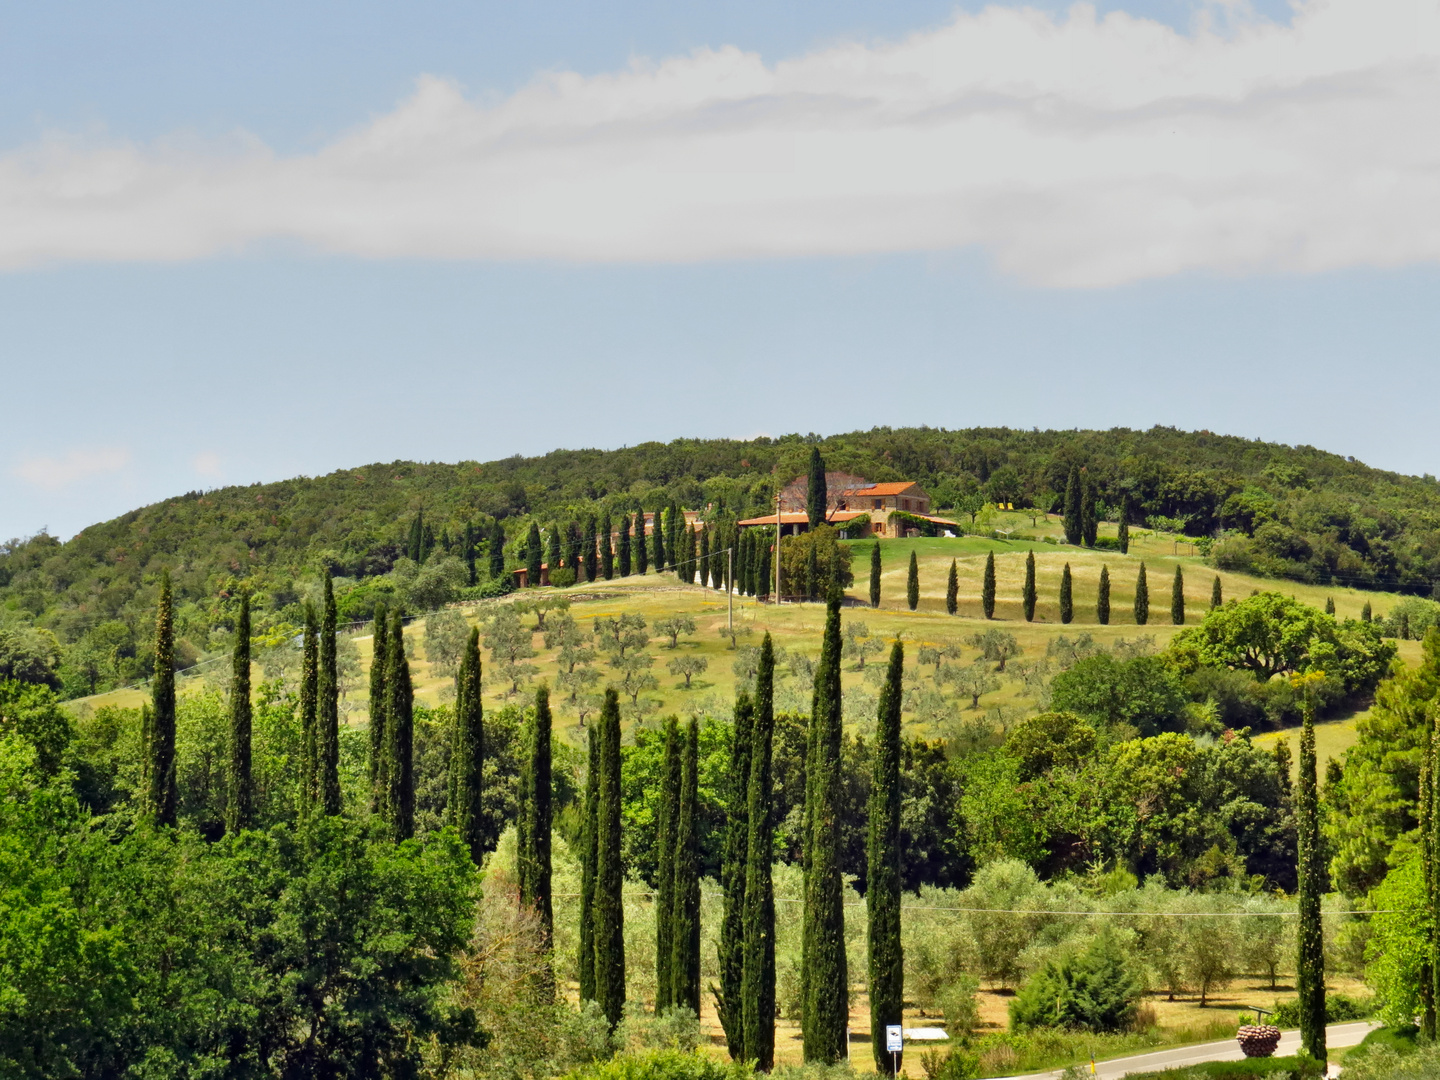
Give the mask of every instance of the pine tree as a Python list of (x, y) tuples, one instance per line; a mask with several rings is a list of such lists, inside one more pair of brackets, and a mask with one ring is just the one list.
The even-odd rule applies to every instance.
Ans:
[(1127, 554), (1129, 543), (1129, 527), (1130, 503), (1128, 493), (1122, 499), (1117, 532), (1117, 542), (1121, 554)]
[(748, 810), (748, 776), (754, 715), (753, 703), (748, 693), (742, 689), (734, 707), (733, 744), (727, 770), (726, 823), (721, 862), (722, 917), (719, 939), (719, 963), (720, 985), (717, 1002), (720, 1019), (731, 1057), (737, 1061), (745, 1059), (742, 1030), (742, 992), (744, 949), (744, 907), (746, 864), (746, 846), (749, 837)]
[(614, 555), (612, 545), (612, 532), (610, 515), (607, 511), (600, 519), (600, 564), (602, 577), (606, 580), (612, 580), (614, 576)]
[(635, 518), (635, 537), (634, 544), (635, 572), (640, 575), (645, 575), (648, 570), (648, 559), (649, 549), (646, 542), (645, 519), (643, 508), (637, 507)]
[(1335, 604), (1332, 597), (1327, 596), (1325, 606), (1325, 611), (1327, 615), (1334, 616), (1336, 612)]
[(812, 530), (825, 522), (828, 498), (826, 483), (825, 466), (818, 447), (812, 447), (809, 467), (807, 489), (807, 515), (809, 528)]
[(404, 649), (402, 612), (393, 613), (388, 639), (386, 726), (387, 745), (386, 768), (388, 783), (386, 814), (392, 837), (397, 841), (408, 839), (414, 834), (413, 740), (413, 692), (410, 670)]
[(595, 515), (587, 515), (582, 531), (583, 557), (587, 581), (592, 582), (598, 580), (599, 574), (598, 527)]
[(552, 813), (551, 739), (552, 725), (548, 686), (542, 683), (536, 690), (534, 714), (528, 727), (529, 744), (524, 762), (522, 787), (527, 801), (518, 811), (524, 823), (525, 848), (516, 854), (522, 868), (519, 877), (521, 883), (520, 902), (534, 911), (538, 917), (543, 948), (547, 950), (553, 938), (551, 837)]
[(621, 834), (620, 715), (618, 695), (613, 688), (607, 688), (599, 724), (600, 734), (599, 778), (597, 792), (595, 871), (593, 915), (595, 999), (612, 1027), (622, 1019), (626, 994), (622, 889)]
[(467, 522), (464, 527), (463, 550), (463, 558), (467, 568), (467, 586), (474, 587), (478, 584), (476, 561), (477, 536), (473, 522)]
[(1371, 604), (1368, 600), (1362, 605), (1361, 616), (1361, 621), (1367, 623), (1372, 622), (1372, 609)]
[(802, 957), (804, 1058), (808, 1062), (837, 1063), (847, 1056), (848, 982), (844, 935), (843, 884), (838, 856), (838, 835), (842, 773), (841, 757), (842, 723), (840, 674), (841, 652), (840, 613), (841, 592), (836, 586), (829, 594), (821, 655), (815, 676), (808, 761), (805, 824), (808, 837), (805, 882), (805, 903)]
[(656, 913), (656, 989), (655, 1009), (658, 1016), (674, 1004), (673, 996), (674, 984), (671, 972), (673, 945), (672, 925), (674, 912), (675, 839), (681, 779), (681, 737), (677, 718), (673, 715), (666, 720), (657, 820), (656, 858), (657, 868)]
[(878, 540), (872, 545), (870, 564), (869, 599), (872, 608), (878, 608), (881, 597), (881, 554)]
[(665, 571), (667, 554), (662, 523), (661, 509), (657, 507), (653, 517), (652, 532), (652, 554), (651, 561), (657, 574)]
[(369, 676), (369, 777), (371, 788), (371, 813), (383, 815), (388, 782), (388, 773), (386, 769), (386, 755), (388, 744), (386, 733), (385, 712), (388, 700), (385, 676), (388, 663), (388, 616), (384, 603), (376, 603), (372, 628), (372, 655)]
[(169, 569), (162, 571), (157, 609), (154, 665), (153, 669), (151, 707), (153, 719), (149, 763), (150, 789), (148, 802), (157, 824), (173, 826), (177, 823), (178, 803), (175, 751), (176, 716), (174, 670), (173, 602)]
[(242, 593), (235, 628), (235, 639), (232, 658), (232, 674), (230, 708), (230, 755), (225, 827), (227, 833), (234, 833), (253, 826), (254, 799), (252, 769), (251, 653), (251, 623), (249, 594)]
[(917, 609), (920, 594), (919, 585), (918, 564), (916, 552), (911, 550), (907, 576), (907, 603), (909, 608), (912, 612)]
[(1184, 625), (1186, 617), (1184, 591), (1184, 580), (1181, 566), (1177, 565), (1175, 571), (1172, 587), (1171, 608), (1171, 617), (1173, 625)]
[(672, 920), (672, 998), (674, 1006), (690, 1009), (698, 1017), (700, 1009), (700, 898), (698, 852), (698, 753), (699, 731), (698, 719), (692, 717), (683, 744), (681, 782), (675, 833), (674, 881), (674, 906)]
[(541, 585), (542, 575), (543, 553), (540, 533), (537, 522), (532, 521), (527, 535), (526, 555), (527, 585), (532, 588)]
[(1102, 566), (1097, 594), (1096, 617), (1099, 625), (1108, 625), (1110, 617), (1110, 580), (1108, 572), (1108, 566)]
[(452, 743), (450, 797), (448, 803), (451, 820), (477, 868), (483, 860), (483, 783), (484, 743), (481, 663), (478, 628), (472, 628), (461, 660), (455, 705), (455, 723)]
[(1036, 570), (1033, 550), (1027, 552), (1025, 578), (1022, 593), (1022, 604), (1024, 617), (1027, 622), (1033, 622), (1037, 600)]
[(1223, 605), (1223, 599), (1221, 579), (1216, 575), (1213, 582), (1212, 587), (1210, 606), (1212, 610)]
[(1139, 568), (1134, 601), (1134, 618), (1136, 625), (1146, 625), (1148, 621), (1149, 610), (1148, 587), (1146, 573), (1146, 565), (1142, 562)]
[(702, 530), (699, 536), (699, 583), (701, 587), (709, 587), (711, 567), (710, 562), (710, 529)]
[(993, 619), (995, 607), (996, 585), (994, 555), (992, 551), (987, 556), (982, 584), (982, 608), (986, 619)]
[(1094, 547), (1098, 531), (1098, 524), (1096, 508), (1096, 484), (1086, 469), (1081, 471), (1081, 522), (1082, 540), (1086, 547)]
[(336, 635), (338, 628), (337, 610), (331, 574), (327, 569), (323, 582), (323, 607), (320, 627), (317, 690), (316, 755), (316, 790), (318, 807), (326, 814), (338, 815), (342, 808), (342, 797), (338, 772), (339, 756), (339, 697)]
[(492, 581), (499, 581), (505, 577), (505, 534), (503, 524), (497, 519), (492, 524), (489, 535), (489, 574)]
[[(1063, 568), (1059, 596), (1059, 603), (1060, 617), (1062, 624), (1069, 624), (1073, 619), (1074, 610), (1073, 605), (1073, 585), (1072, 574), (1068, 561)], [(1105, 584), (1108, 592), (1108, 578), (1105, 578)], [(1108, 594), (1105, 600), (1108, 607)], [(1102, 567), (1102, 577), (1104, 572)]]
[(1080, 544), (1083, 537), (1082, 510), (1082, 479), (1078, 466), (1072, 466), (1069, 474), (1065, 496), (1063, 520), (1063, 526), (1066, 542), (1070, 544)]
[(307, 600), (304, 605), (304, 620), (300, 693), (299, 702), (301, 725), (301, 754), (300, 787), (302, 808), (308, 813), (318, 806), (319, 750), (318, 723), (319, 629), (313, 605)]
[(903, 697), (904, 646), (897, 640), (892, 646), (887, 676), (879, 702), (868, 813), (866, 903), (868, 920), (869, 988), (872, 1049), (878, 1073), (895, 1073), (892, 1055), (886, 1051), (885, 1029), (888, 1024), (902, 1022), (904, 978), (900, 913), (902, 888), (900, 839), (901, 811), (901, 712)]
[(588, 732), (588, 764), (582, 812), (582, 824), (580, 841), (581, 889), (577, 974), (580, 1002), (596, 1000), (596, 966), (594, 905), (597, 866), (600, 756), (600, 733), (598, 725), (592, 725)]
[(957, 560), (952, 557), (952, 563), (948, 573), (946, 593), (946, 610), (949, 615), (956, 615), (958, 610), (958, 567)]
[(1325, 973), (1321, 902), (1324, 872), (1319, 829), (1316, 757), (1313, 704), (1306, 693), (1299, 761), (1299, 778), (1296, 807), (1298, 866), (1298, 936), (1297, 985), (1302, 1049), (1322, 1065), (1326, 1060)]
[(621, 515), (619, 527), (618, 548), (618, 556), (619, 574), (622, 578), (630, 576), (632, 572), (631, 537), (630, 528), (631, 516), (627, 513)]
[(774, 1060), (775, 967), (775, 907), (772, 872), (773, 828), (772, 816), (773, 787), (772, 768), (774, 720), (773, 704), (774, 648), (768, 631), (762, 641), (756, 681), (755, 717), (751, 735), (751, 756), (747, 790), (747, 825), (744, 927), (745, 935), (742, 981), (742, 1043), (744, 1060), (755, 1060), (760, 1071), (770, 1071)]

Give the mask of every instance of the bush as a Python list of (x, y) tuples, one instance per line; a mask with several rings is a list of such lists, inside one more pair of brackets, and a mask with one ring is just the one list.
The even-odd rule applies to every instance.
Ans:
[(957, 1047), (947, 1053), (934, 1049), (923, 1051), (920, 1055), (920, 1062), (927, 1080), (974, 1080), (981, 1075), (979, 1056)]
[(1440, 1046), (1432, 1045), (1408, 1053), (1382, 1045), (1365, 1054), (1359, 1056), (1354, 1052), (1346, 1056), (1344, 1076), (1348, 1080), (1431, 1080), (1440, 1073)]
[(1097, 537), (1093, 546), (1094, 550), (1111, 551), (1119, 551), (1119, 542), (1117, 537), (1102, 536), (1104, 537)]
[[(1326, 1024), (1366, 1019), (1374, 1014), (1376, 1005), (1374, 998), (1354, 998), (1338, 993), (1329, 993), (1326, 997)], [(1292, 999), (1277, 1004), (1270, 1022), (1282, 1028), (1295, 1028), (1300, 1025), (1298, 1000)]]
[(1010, 1006), (1011, 1025), (1017, 1030), (1041, 1027), (1065, 1027), (1097, 1032), (1116, 1032), (1128, 1029), (1133, 1022), (1136, 1002), (1144, 989), (1130, 966), (1121, 945), (1111, 931), (1105, 930), (1095, 937), (1084, 951), (1048, 963), (1025, 983)]
[(561, 567), (549, 572), (548, 577), (550, 586), (561, 588), (567, 588), (573, 586), (576, 581), (576, 572), (570, 567)]
[(673, 1049), (621, 1054), (607, 1061), (588, 1064), (565, 1075), (572, 1080), (749, 1080), (754, 1071), (744, 1064), (730, 1062), (723, 1063), (713, 1058), (697, 1053), (688, 1053)]
[[(1312, 1080), (1322, 1075), (1320, 1067), (1312, 1058), (1286, 1057), (1210, 1062), (1190, 1067), (1142, 1073), (1130, 1073), (1127, 1080), (1208, 1080), (1213, 1077), (1224, 1077), (1239, 1080)], [(1345, 1074), (1348, 1080), (1351, 1075), (1348, 1066)]]

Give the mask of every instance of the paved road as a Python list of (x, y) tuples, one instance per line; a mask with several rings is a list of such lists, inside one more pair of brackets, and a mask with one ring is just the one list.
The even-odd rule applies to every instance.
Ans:
[[(1116, 1080), (1129, 1074), (1176, 1068), (1212, 1061), (1239, 1060), (1244, 1056), (1234, 1039), (1223, 1041), (1189, 1046), (1100, 1062), (1096, 1064), (1096, 1075), (1103, 1080)], [(1327, 1046), (1333, 1050), (1356, 1045), (1379, 1024), (1361, 1021), (1327, 1026)], [(1276, 1056), (1289, 1056), (1297, 1052), (1300, 1045), (1299, 1030), (1283, 1032)], [(1049, 1072), (1029, 1074), (1023, 1077), (1010, 1077), (1003, 1080), (1055, 1080), (1062, 1075), (1063, 1069)]]

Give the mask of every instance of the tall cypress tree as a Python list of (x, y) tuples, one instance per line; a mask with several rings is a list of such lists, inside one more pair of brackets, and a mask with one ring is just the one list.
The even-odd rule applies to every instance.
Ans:
[(540, 531), (537, 523), (532, 521), (527, 535), (526, 554), (527, 586), (536, 587), (541, 584), (543, 553)]
[(403, 644), (403, 614), (397, 610), (393, 615), (388, 638), (386, 729), (387, 740), (386, 767), (388, 783), (386, 814), (393, 838), (398, 842), (413, 836), (414, 822), (413, 743), (413, 691), (410, 671)]
[(646, 534), (645, 515), (643, 507), (637, 507), (635, 518), (634, 545), (634, 560), (635, 572), (640, 575), (646, 574), (648, 569), (648, 558), (649, 550), (647, 545)]
[(871, 608), (878, 608), (881, 596), (881, 556), (879, 542), (877, 539), (872, 547), (870, 562), (869, 597)]
[(464, 527), (463, 550), (463, 556), (467, 569), (467, 585), (473, 588), (478, 583), (476, 559), (477, 536), (473, 522), (467, 521)]
[[(1068, 562), (1063, 566), (1059, 595), (1060, 617), (1062, 624), (1069, 624), (1073, 619), (1073, 582), (1070, 566)], [(1108, 590), (1108, 579), (1106, 579), (1106, 585)], [(1108, 606), (1108, 595), (1106, 601)]]
[(760, 549), (757, 573), (757, 584), (756, 593), (759, 598), (768, 600), (773, 584), (772, 543), (768, 536), (768, 531), (759, 538)]
[(584, 549), (583, 556), (587, 581), (594, 581), (599, 579), (598, 523), (595, 517), (592, 513), (586, 517), (582, 533), (582, 537)]
[(388, 662), (388, 616), (384, 603), (376, 603), (372, 628), (372, 654), (369, 675), (369, 776), (371, 787), (371, 813), (383, 815), (388, 782), (388, 773), (386, 769), (386, 755), (388, 744), (385, 719), (388, 696), (385, 679)]
[(425, 557), (424, 546), (424, 530), (423, 511), (417, 511), (411, 522), (407, 547), (407, 556), (413, 561), (418, 563), (423, 562)]
[(1110, 580), (1107, 566), (1102, 566), (1097, 594), (1096, 617), (1099, 625), (1108, 625), (1110, 617)]
[(501, 581), (505, 575), (505, 534), (503, 524), (497, 518), (492, 524), (489, 534), (488, 552), (489, 560), (489, 574), (492, 581)]
[(996, 580), (994, 555), (991, 551), (987, 555), (982, 584), (982, 608), (986, 619), (993, 619), (994, 615), (996, 591)]
[(547, 951), (553, 937), (551, 836), (552, 820), (552, 783), (551, 750), (552, 721), (548, 686), (542, 683), (536, 690), (534, 714), (528, 728), (529, 744), (523, 768), (526, 803), (519, 809), (524, 822), (525, 848), (517, 853), (524, 870), (519, 876), (521, 884), (520, 902), (535, 911), (539, 920), (543, 944)]
[(452, 742), (450, 797), (448, 803), (451, 822), (468, 848), (473, 862), (479, 867), (483, 858), (483, 779), (484, 743), (481, 663), (478, 628), (472, 628), (461, 659), (455, 706), (455, 723)]
[(909, 610), (913, 611), (917, 609), (920, 594), (919, 587), (918, 564), (916, 552), (912, 549), (910, 556), (907, 575), (907, 603)]
[[(710, 583), (711, 568), (710, 557), (710, 529), (704, 529), (699, 536), (699, 556), (698, 561), (699, 577), (698, 581), (701, 587), (708, 587)], [(689, 572), (693, 575), (693, 569)]]
[(680, 554), (679, 546), (686, 523), (685, 519), (676, 502), (672, 501), (669, 505), (666, 515), (666, 531), (667, 569), (675, 570), (677, 565), (677, 558)]
[(742, 1043), (744, 1060), (754, 1060), (761, 1071), (771, 1070), (774, 1060), (775, 968), (775, 907), (772, 870), (774, 840), (772, 815), (773, 787), (772, 769), (774, 720), (773, 700), (774, 648), (768, 631), (762, 641), (756, 681), (756, 694), (747, 793), (747, 825), (744, 926), (745, 936), (742, 981)]
[(948, 573), (946, 593), (946, 610), (949, 615), (956, 615), (958, 610), (958, 566), (956, 558), (952, 558), (952, 563)]
[(1307, 688), (1301, 688), (1304, 699), (1296, 809), (1298, 866), (1298, 938), (1297, 985), (1302, 1049), (1322, 1064), (1326, 1061), (1325, 973), (1321, 911), (1324, 872), (1319, 831), (1317, 776), (1313, 705)]
[(614, 576), (614, 554), (612, 546), (612, 531), (610, 515), (607, 511), (600, 517), (600, 564), (602, 577), (606, 580), (612, 580)]
[(828, 596), (826, 624), (813, 697), (809, 762), (807, 768), (807, 830), (809, 835), (802, 953), (803, 973), (803, 1032), (805, 1060), (831, 1064), (846, 1058), (848, 1050), (848, 976), (844, 937), (843, 884), (838, 855), (840, 793), (843, 780), (841, 760), (842, 721), (840, 671), (841, 656), (840, 613), (841, 591), (835, 585)]
[(153, 717), (150, 747), (150, 790), (149, 805), (158, 824), (172, 826), (176, 825), (178, 809), (178, 795), (175, 755), (176, 712), (175, 707), (173, 607), (170, 575), (168, 569), (162, 572), (157, 608), (154, 668), (151, 705)]
[(818, 447), (812, 447), (809, 465), (807, 488), (807, 516), (809, 528), (814, 529), (825, 522), (828, 497), (824, 462)]
[(903, 645), (897, 640), (892, 646), (888, 670), (879, 703), (868, 814), (866, 902), (868, 919), (869, 987), (872, 1049), (878, 1072), (895, 1074), (894, 1059), (886, 1050), (885, 1026), (902, 1022), (904, 978), (901, 936), (901, 860), (900, 841), (901, 809), (901, 712), (903, 697)]
[(595, 873), (593, 913), (595, 999), (612, 1027), (622, 1019), (626, 994), (622, 889), (621, 832), (620, 717), (618, 696), (614, 688), (606, 688), (600, 723), (599, 779), (597, 793)]
[(1117, 534), (1117, 540), (1119, 549), (1122, 554), (1127, 554), (1129, 545), (1129, 527), (1130, 503), (1128, 493), (1122, 497)]
[(697, 823), (698, 805), (698, 755), (699, 727), (697, 719), (691, 718), (683, 744), (681, 782), (675, 831), (674, 903), (672, 922), (672, 998), (675, 1006), (690, 1009), (698, 1018), (700, 1007), (700, 902)]
[(251, 620), (249, 594), (242, 593), (235, 628), (235, 640), (233, 649), (230, 712), (230, 758), (228, 774), (228, 796), (225, 825), (226, 833), (234, 833), (253, 825), (254, 797), (252, 771), (252, 731), (250, 651)]
[(652, 536), (651, 562), (657, 574), (665, 571), (667, 554), (661, 508), (657, 507), (653, 517)]
[(740, 596), (746, 595), (746, 588), (748, 581), (748, 566), (747, 562), (748, 546), (746, 534), (742, 532), (737, 532), (734, 545), (733, 560), (735, 583)]
[(1027, 622), (1033, 622), (1037, 599), (1036, 572), (1033, 550), (1027, 552), (1025, 578), (1022, 590), (1022, 604), (1024, 617)]
[(1098, 530), (1098, 522), (1096, 508), (1096, 483), (1087, 470), (1081, 470), (1081, 522), (1082, 540), (1086, 547), (1094, 547)]
[(630, 520), (630, 515), (626, 513), (621, 515), (619, 527), (618, 549), (618, 556), (619, 574), (622, 578), (630, 576), (632, 569)]
[(1177, 564), (1172, 585), (1171, 608), (1171, 616), (1173, 625), (1184, 625), (1186, 618), (1184, 592), (1184, 582), (1182, 568)]
[(1212, 610), (1223, 605), (1222, 581), (1217, 574), (1214, 578), (1212, 586), (1210, 606)]
[(741, 690), (734, 709), (734, 740), (727, 771), (726, 823), (721, 862), (722, 916), (718, 947), (719, 957), (720, 990), (717, 1000), (720, 1018), (732, 1059), (744, 1060), (742, 1025), (742, 993), (744, 950), (744, 908), (747, 842), (749, 837), (748, 812), (748, 775), (754, 714), (753, 703), (748, 692)]
[(1082, 508), (1082, 482), (1080, 469), (1072, 464), (1066, 487), (1063, 518), (1063, 528), (1067, 544), (1080, 544), (1083, 537)]
[(1430, 725), (1428, 748), (1431, 776), (1430, 801), (1430, 825), (1428, 839), (1433, 870), (1428, 895), (1428, 913), (1430, 917), (1430, 937), (1428, 953), (1431, 982), (1430, 1000), (1440, 1006), (1440, 713), (1436, 713)]
[(553, 576), (554, 571), (561, 566), (563, 559), (563, 541), (562, 528), (558, 522), (553, 522), (547, 531), (546, 540), (546, 560), (549, 572)]
[(1136, 625), (1146, 625), (1148, 621), (1149, 609), (1148, 586), (1146, 572), (1146, 565), (1142, 562), (1139, 568), (1134, 601), (1134, 617)]
[(325, 814), (338, 815), (342, 808), (342, 797), (338, 773), (339, 753), (339, 704), (338, 669), (336, 636), (338, 628), (337, 611), (331, 574), (327, 568), (323, 582), (323, 606), (320, 626), (317, 689), (316, 761), (317, 765), (317, 803)]
[(580, 843), (581, 878), (581, 895), (577, 965), (580, 1002), (596, 1000), (596, 980), (595, 921), (594, 908), (597, 865), (600, 757), (600, 733), (598, 725), (592, 725), (588, 731), (587, 777), (582, 808), (582, 823)]
[(307, 600), (304, 605), (304, 620), (301, 679), (299, 702), (301, 722), (301, 799), (304, 808), (307, 812), (317, 808), (319, 791), (318, 683), (319, 679), (319, 628), (313, 605)]
[(656, 856), (657, 870), (656, 908), (656, 994), (655, 1007), (657, 1016), (673, 1005), (674, 982), (671, 973), (673, 946), (672, 924), (674, 912), (675, 840), (681, 779), (681, 738), (677, 718), (673, 715), (666, 720), (657, 820)]
[[(1435, 894), (1435, 858), (1433, 817), (1435, 806), (1432, 737), (1432, 725), (1427, 722), (1419, 773), (1417, 815), (1423, 886), (1427, 911)], [(1431, 926), (1426, 929), (1427, 947), (1422, 955), (1419, 975), (1420, 1019), (1419, 1028), (1422, 1038), (1433, 1040), (1436, 1033), (1436, 1014), (1435, 983), (1431, 965), (1435, 928)]]

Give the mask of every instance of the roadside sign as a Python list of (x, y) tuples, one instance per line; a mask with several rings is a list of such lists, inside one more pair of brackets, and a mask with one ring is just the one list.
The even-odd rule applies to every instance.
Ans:
[(901, 1025), (886, 1025), (886, 1050), (892, 1054), (903, 1052), (903, 1037)]

